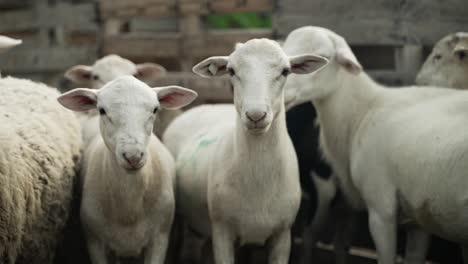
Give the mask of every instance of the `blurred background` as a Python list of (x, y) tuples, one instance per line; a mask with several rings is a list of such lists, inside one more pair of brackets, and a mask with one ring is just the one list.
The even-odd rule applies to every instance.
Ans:
[[(91, 65), (99, 58), (108, 54), (117, 54), (136, 63), (153, 62), (160, 64), (169, 70), (169, 74), (152, 85), (176, 84), (196, 90), (199, 94), (198, 103), (231, 102), (231, 92), (224, 78), (207, 80), (197, 77), (190, 70), (196, 63), (209, 56), (230, 54), (236, 42), (243, 42), (253, 38), (271, 38), (282, 41), (292, 29), (307, 25), (315, 25), (329, 28), (346, 38), (365, 70), (379, 82), (390, 85), (412, 84), (422, 63), (436, 42), (451, 32), (468, 31), (468, 0), (248, 0), (0, 0), (0, 34), (24, 40), (23, 44), (0, 56), (2, 74), (28, 78), (46, 83), (65, 91), (74, 86), (62, 76), (71, 67), (80, 64)], [(364, 215), (355, 236), (352, 253), (352, 263), (375, 263), (372, 247)], [(459, 248), (446, 242), (434, 241), (430, 251), (430, 257), (434, 263), (461, 263)], [(333, 231), (325, 230), (323, 242), (317, 246), (317, 263), (332, 263), (332, 249), (328, 244)], [(306, 120), (312, 110), (306, 108), (298, 111), (296, 116), (288, 119), (288, 123), (306, 123), (313, 127), (312, 120)], [(300, 245), (300, 238), (294, 241)]]
[(229, 90), (225, 89), (221, 80), (214, 86), (206, 87), (206, 81), (194, 77), (190, 72), (193, 65), (208, 56), (229, 54), (236, 42), (242, 42), (252, 38), (265, 37), (281, 40), (293, 29), (306, 25), (318, 25), (332, 29), (346, 38), (366, 70), (376, 79), (387, 84), (402, 84), (411, 83), (423, 60), (437, 40), (452, 32), (467, 30), (468, 21), (467, 0), (363, 0), (358, 2), (351, 0), (33, 0), (0, 0), (0, 34), (23, 39), (24, 43), (10, 52), (1, 55), (2, 71), (6, 74), (25, 77), (44, 82), (62, 89), (68, 89), (69, 85), (63, 77), (64, 70), (78, 64), (91, 64), (97, 59), (107, 54), (118, 54), (135, 62), (157, 62), (173, 73), (160, 82), (185, 84), (201, 93), (200, 100), (215, 101), (225, 101), (230, 99)]

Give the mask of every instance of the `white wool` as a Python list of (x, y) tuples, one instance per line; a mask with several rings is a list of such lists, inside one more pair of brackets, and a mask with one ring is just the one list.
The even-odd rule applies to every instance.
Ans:
[(14, 263), (20, 260), (24, 263), (52, 263), (55, 248), (58, 242), (69, 213), (75, 172), (78, 168), (80, 157), (81, 136), (79, 132), (79, 123), (72, 112), (65, 110), (57, 103), (56, 99), (59, 94), (56, 90), (45, 85), (26, 80), (8, 77), (0, 79), (0, 125), (0, 195), (0, 258), (5, 263)]

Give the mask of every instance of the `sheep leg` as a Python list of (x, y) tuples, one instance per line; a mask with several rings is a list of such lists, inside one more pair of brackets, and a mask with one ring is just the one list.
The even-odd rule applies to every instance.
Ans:
[(169, 236), (169, 232), (164, 232), (160, 230), (158, 230), (154, 235), (151, 243), (147, 249), (145, 255), (144, 264), (163, 264), (164, 262), (168, 246)]
[(287, 264), (289, 259), (291, 244), (291, 234), (289, 229), (286, 229), (270, 238), (269, 243), (270, 249), (269, 260), (269, 264)]
[(420, 229), (415, 227), (412, 227), (407, 230), (407, 239), (406, 244), (404, 264), (424, 264), (426, 256), (429, 246), (430, 240), (430, 235)]
[(91, 261), (91, 263), (96, 264), (107, 264), (107, 260), (106, 251), (104, 243), (101, 241), (92, 237), (88, 237), (87, 240), (87, 245)]
[(394, 264), (396, 260), (396, 236), (397, 232), (396, 217), (396, 211), (394, 203), (392, 207), (384, 207), (386, 206), (391, 206), (387, 204), (382, 207), (378, 208), (380, 209), (369, 208), (369, 226), (372, 237), (377, 249), (378, 259), (378, 264)]
[(234, 264), (234, 239), (233, 235), (227, 227), (223, 224), (218, 222), (219, 223), (213, 223), (212, 228), (212, 239), (214, 256), (216, 264)]

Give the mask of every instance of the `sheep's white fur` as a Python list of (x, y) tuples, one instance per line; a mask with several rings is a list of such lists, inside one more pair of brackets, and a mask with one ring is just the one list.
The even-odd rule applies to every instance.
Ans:
[(283, 87), (286, 77), (281, 74), (284, 70), (296, 73), (303, 73), (315, 71), (324, 64), (325, 59), (310, 55), (287, 57), (276, 42), (264, 39), (255, 39), (236, 46), (235, 51), (228, 57), (212, 57), (194, 66), (194, 72), (206, 77), (217, 76), (230, 72), (234, 95), (234, 105), (207, 105), (194, 108), (183, 114), (170, 125), (164, 135), (164, 142), (176, 157), (177, 173), (177, 193), (178, 209), (191, 228), (206, 236), (212, 235), (214, 252), (216, 263), (234, 263), (234, 242), (263, 244), (267, 242), (271, 246), (270, 263), (287, 263), (290, 249), (290, 228), (295, 218), (299, 205), (301, 194), (296, 156), (286, 128)]
[(84, 156), (83, 174), (84, 182), (81, 210), (81, 218), (87, 238), (90, 255), (93, 263), (106, 263), (106, 252), (110, 251), (120, 257), (140, 257), (143, 253), (146, 263), (164, 263), (174, 210), (173, 179), (175, 175), (174, 161), (170, 153), (152, 132), (155, 116), (154, 108), (177, 108), (190, 103), (196, 96), (195, 92), (178, 87), (152, 88), (131, 76), (124, 76), (112, 81), (99, 90), (85, 89), (76, 89), (62, 95), (59, 100), (64, 106), (76, 111), (83, 111), (99, 108), (101, 113), (99, 120), (101, 133), (95, 136), (85, 151)]
[[(311, 100), (316, 107), (321, 130), (321, 144), (324, 154), (331, 164), (340, 181), (340, 186), (355, 208), (368, 208), (370, 230), (378, 251), (379, 263), (394, 263), (396, 252), (396, 228), (398, 217), (408, 218), (428, 231), (466, 246), (468, 242), (468, 206), (466, 192), (468, 164), (466, 153), (468, 149), (468, 135), (465, 131), (468, 114), (468, 92), (447, 89), (408, 87), (404, 89), (386, 89), (373, 81), (365, 74), (343, 38), (327, 29), (316, 27), (305, 27), (292, 31), (284, 43), (284, 49), (288, 55), (314, 53), (330, 58), (330, 63), (315, 75), (292, 77), (286, 85), (290, 92), (295, 93), (298, 101)], [(413, 239), (418, 237), (418, 233), (413, 233)]]
[(421, 85), (430, 85), (460, 89), (468, 89), (468, 33), (464, 32), (458, 32), (449, 35), (440, 40), (434, 47), (431, 53), (426, 60), (416, 78), (416, 84)]
[[(132, 75), (141, 80), (149, 84), (162, 77), (166, 74), (165, 68), (160, 65), (153, 63), (147, 63), (135, 64), (129, 60), (113, 54), (104, 57), (96, 61), (92, 66), (82, 65), (75, 66), (66, 71), (65, 77), (75, 83), (96, 89), (100, 88), (107, 83), (121, 76), (128, 75)], [(164, 131), (170, 123), (173, 120), (182, 113), (180, 110), (174, 110), (162, 109), (158, 112), (153, 131), (160, 139)], [(92, 127), (88, 121), (87, 128), (83, 129), (83, 133), (85, 137), (85, 143), (87, 137), (95, 135), (94, 133), (98, 130), (97, 122), (96, 121)], [(87, 116), (82, 116), (82, 119), (86, 120)]]
[(52, 263), (54, 252), (69, 214), (74, 178), (79, 165), (80, 157), (81, 136), (79, 132), (79, 122), (71, 111), (65, 111), (56, 101), (58, 91), (45, 85), (26, 80), (8, 77), (0, 79), (0, 106), (1, 110), (0, 119), (1, 126), (0, 133), (0, 256), (2, 263)]
[(22, 43), (22, 40), (10, 38), (10, 37), (0, 35), (0, 53), (2, 53)]

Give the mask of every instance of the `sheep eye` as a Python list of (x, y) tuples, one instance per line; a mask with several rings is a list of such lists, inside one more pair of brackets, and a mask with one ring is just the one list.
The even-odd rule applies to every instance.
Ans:
[(437, 55), (434, 55), (433, 59), (436, 61), (441, 59), (443, 57), (439, 54), (435, 54)]
[(106, 115), (106, 111), (102, 108), (100, 108), (99, 111), (100, 115)]
[(99, 76), (97, 75), (93, 75), (93, 80), (98, 80), (99, 78)]
[(466, 57), (466, 53), (464, 51), (461, 51), (457, 52), (457, 55), (460, 60), (462, 60)]
[(158, 107), (156, 107), (155, 109), (154, 107), (153, 114), (154, 114), (158, 111)]
[(230, 68), (228, 68), (228, 72), (230, 76), (234, 76), (235, 74), (235, 73), (234, 69)]
[(285, 77), (289, 75), (290, 73), (290, 69), (289, 68), (285, 68), (285, 70), (284, 68), (281, 74), (281, 75)]

